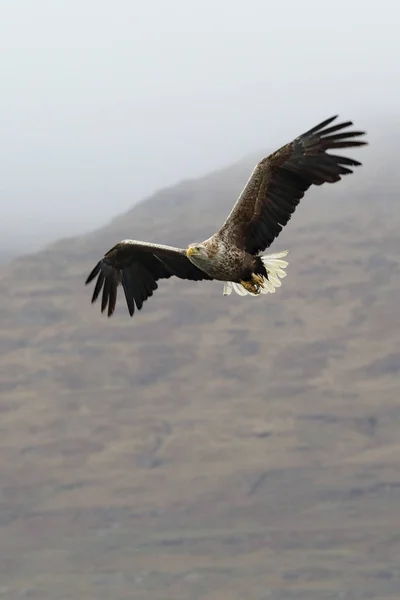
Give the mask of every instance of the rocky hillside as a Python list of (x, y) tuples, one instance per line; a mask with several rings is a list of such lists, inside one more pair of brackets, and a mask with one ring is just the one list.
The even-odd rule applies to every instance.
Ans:
[(13, 261), (0, 270), (0, 482), (0, 598), (115, 600), (316, 600), (397, 599), (400, 593), (399, 476), (400, 377), (399, 172), (389, 147), (381, 140), (378, 151), (371, 147), (356, 152), (365, 165), (344, 182), (309, 193), (273, 249), (289, 249), (288, 277), (275, 295), (257, 299), (222, 296), (222, 284), (166, 281), (132, 320), (121, 298), (114, 318), (102, 317), (98, 304), (93, 307), (83, 281), (96, 260), (117, 240), (128, 237), (181, 245), (209, 236), (226, 216), (253, 166), (252, 160), (157, 193), (101, 230), (51, 245), (42, 252)]

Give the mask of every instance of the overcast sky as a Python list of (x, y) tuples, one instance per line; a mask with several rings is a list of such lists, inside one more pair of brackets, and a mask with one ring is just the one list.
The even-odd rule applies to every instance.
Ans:
[(39, 233), (45, 242), (61, 235), (92, 230), (162, 186), (215, 169), (255, 151), (284, 143), (322, 119), (337, 113), (365, 129), (373, 116), (399, 114), (400, 88), (400, 54), (399, 27), (400, 9), (396, 1), (337, 0), (333, 3), (315, 0), (150, 0), (0, 0), (0, 109), (1, 213), (0, 234), (3, 240), (22, 235), (25, 241), (15, 245), (36, 245)]

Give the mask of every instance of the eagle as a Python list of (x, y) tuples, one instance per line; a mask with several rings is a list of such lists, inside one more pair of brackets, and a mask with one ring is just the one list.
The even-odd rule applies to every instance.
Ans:
[(233, 289), (239, 295), (257, 296), (275, 292), (286, 275), (286, 251), (270, 254), (264, 254), (287, 224), (304, 194), (313, 185), (339, 182), (343, 176), (353, 173), (352, 167), (362, 165), (354, 159), (326, 152), (365, 145), (366, 141), (359, 139), (366, 132), (347, 129), (354, 124), (350, 121), (332, 125), (336, 115), (315, 126), (260, 161), (255, 167), (226, 220), (217, 232), (202, 242), (191, 243), (186, 249), (130, 239), (121, 240), (103, 256), (84, 282), (88, 284), (97, 278), (92, 296), (92, 304), (101, 296), (101, 312), (111, 316), (115, 311), (118, 286), (122, 286), (130, 316), (142, 308), (144, 303), (158, 287), (158, 280), (174, 277), (193, 281), (216, 280), (224, 283), (223, 294), (230, 295)]

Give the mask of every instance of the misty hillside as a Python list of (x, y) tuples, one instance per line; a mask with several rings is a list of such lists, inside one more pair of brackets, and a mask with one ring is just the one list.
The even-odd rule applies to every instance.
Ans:
[(0, 594), (7, 598), (118, 600), (134, 598), (150, 600), (356, 600), (366, 598), (395, 600), (400, 594), (399, 477), (400, 376), (399, 173), (390, 145), (381, 144), (353, 152), (365, 165), (341, 183), (310, 191), (272, 249), (289, 249), (288, 276), (275, 295), (260, 298), (222, 297), (222, 284), (166, 280), (131, 320), (121, 297), (111, 320), (100, 314), (100, 305), (90, 305), (91, 290), (83, 282), (96, 261), (117, 241), (127, 237), (183, 246), (209, 236), (224, 220), (254, 165), (254, 159), (160, 191), (98, 231), (55, 243), (39, 253), (14, 260), (0, 270), (0, 408), (1, 414), (0, 469)]

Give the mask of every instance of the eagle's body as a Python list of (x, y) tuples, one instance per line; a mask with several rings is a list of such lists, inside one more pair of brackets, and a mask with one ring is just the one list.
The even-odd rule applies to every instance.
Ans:
[(263, 251), (269, 247), (287, 223), (307, 189), (313, 185), (338, 182), (343, 175), (352, 173), (351, 167), (362, 164), (350, 158), (329, 154), (326, 150), (365, 145), (366, 142), (353, 139), (362, 135), (360, 131), (340, 131), (353, 123), (349, 122), (327, 127), (337, 117), (333, 117), (316, 126), (258, 163), (222, 227), (208, 239), (200, 243), (190, 244), (186, 250), (134, 240), (124, 240), (115, 245), (93, 269), (86, 281), (88, 283), (98, 276), (91, 301), (96, 301), (102, 291), (101, 312), (108, 308), (108, 316), (112, 315), (115, 309), (118, 285), (122, 284), (130, 315), (134, 315), (135, 307), (140, 310), (144, 302), (158, 286), (157, 281), (173, 276), (194, 281), (207, 280), (216, 280), (224, 282), (224, 294), (230, 294), (233, 289), (240, 295), (273, 293), (281, 284), (280, 279), (286, 276), (285, 269), (288, 263), (283, 259), (287, 251), (276, 254), (262, 255)]
[[(260, 258), (252, 255), (237, 246), (232, 246), (224, 234), (220, 235), (214, 235), (200, 244), (195, 244), (189, 248), (188, 257), (191, 262), (206, 273), (213, 279), (221, 281), (232, 281), (239, 282), (251, 277), (251, 273), (262, 265)], [(206, 249), (206, 254), (196, 253), (190, 248), (202, 247)]]

